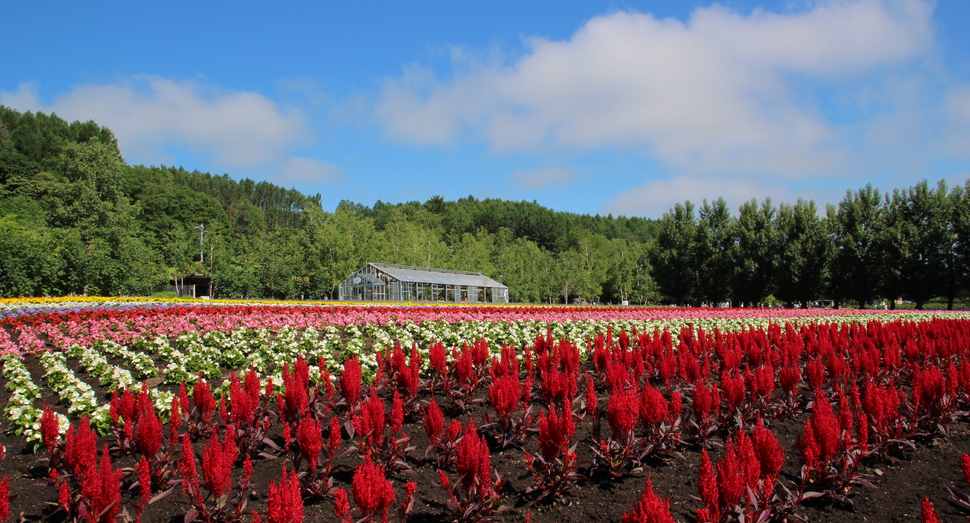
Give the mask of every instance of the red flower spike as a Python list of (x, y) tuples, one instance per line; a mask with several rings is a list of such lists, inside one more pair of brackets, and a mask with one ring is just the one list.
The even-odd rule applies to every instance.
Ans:
[(308, 460), (308, 471), (314, 471), (317, 467), (319, 456), (323, 448), (322, 429), (320, 421), (313, 418), (308, 417), (302, 419), (297, 428), (297, 439), (301, 454)]
[(198, 412), (202, 423), (208, 424), (211, 420), (216, 407), (216, 403), (211, 393), (210, 387), (200, 374), (193, 390), (193, 401)]
[(443, 412), (432, 396), (432, 398), (426, 409), (423, 424), (430, 441), (433, 446), (438, 444), (444, 427), (444, 419)]
[(87, 416), (83, 416), (78, 425), (77, 431), (69, 430), (65, 442), (65, 466), (82, 480), (96, 468), (97, 460), (96, 436), (91, 431)]
[(545, 462), (553, 462), (559, 454), (567, 451), (572, 437), (575, 431), (575, 427), (571, 422), (572, 414), (566, 412), (560, 417), (553, 407), (545, 416), (539, 418), (538, 427), (538, 442)]
[(784, 451), (778, 442), (772, 431), (766, 428), (759, 420), (755, 427), (752, 437), (753, 444), (759, 460), (763, 477), (772, 480), (779, 474), (784, 462)]
[(143, 457), (139, 464), (137, 469), (139, 486), (140, 502), (139, 507), (142, 509), (147, 506), (151, 498), (152, 493), (151, 476), (151, 468), (147, 459)]
[(347, 491), (341, 488), (336, 490), (334, 493), (334, 511), (337, 518), (341, 523), (349, 523), (352, 521), (351, 516), (351, 510)]
[(669, 499), (661, 498), (654, 492), (651, 480), (648, 476), (644, 490), (640, 498), (634, 506), (632, 512), (623, 515), (621, 519), (622, 523), (676, 523), (670, 512)]
[(231, 485), (231, 473), (238, 454), (234, 436), (235, 430), (234, 426), (230, 425), (226, 428), (226, 434), (223, 441), (219, 442), (219, 429), (215, 430), (209, 444), (205, 447), (202, 457), (202, 473), (205, 486), (214, 496), (218, 497), (228, 492)]
[(461, 479), (462, 489), (467, 499), (485, 499), (492, 492), (490, 453), (484, 438), (478, 435), (474, 422), (470, 417), (462, 437), (456, 446), (455, 468)]
[(735, 445), (738, 459), (740, 463), (744, 481), (748, 487), (755, 489), (761, 474), (761, 465), (753, 445), (750, 437), (742, 431), (739, 431), (738, 438)]
[(940, 523), (935, 510), (927, 496), (924, 496), (921, 507), (921, 511), (922, 523)]
[(607, 417), (615, 439), (627, 438), (633, 432), (637, 421), (638, 407), (636, 399), (636, 393), (630, 390), (621, 390), (613, 393), (610, 398), (607, 409)]
[(41, 433), (43, 442), (50, 456), (54, 455), (56, 448), (60, 441), (59, 424), (59, 420), (54, 410), (45, 403), (43, 408), (43, 412), (41, 418)]
[(344, 370), (339, 379), (339, 386), (341, 393), (346, 400), (349, 407), (353, 410), (357, 404), (360, 398), (362, 379), (362, 371), (357, 357), (353, 356), (344, 362)]
[(160, 451), (163, 436), (162, 433), (162, 424), (160, 420), (153, 409), (149, 408), (142, 411), (139, 417), (136, 433), (137, 444), (140, 452), (151, 461), (154, 461), (156, 454)]
[(382, 521), (386, 521), (388, 511), (395, 499), (395, 495), (392, 484), (387, 480), (385, 468), (374, 464), (366, 455), (364, 463), (357, 468), (353, 476), (352, 491), (356, 505), (364, 513), (366, 520), (373, 521), (379, 516)]
[(267, 504), (267, 523), (302, 523), (304, 518), (302, 497), (301, 496), (299, 479), (295, 471), (287, 471), (285, 464), (279, 484), (270, 483)]
[(745, 491), (745, 485), (741, 465), (739, 462), (734, 442), (729, 441), (727, 445), (726, 451), (721, 461), (716, 466), (718, 482), (718, 491), (720, 498), (720, 505), (723, 511), (735, 506), (740, 502)]
[(341, 426), (338, 418), (335, 416), (331, 418), (329, 431), (328, 444), (328, 455), (327, 476), (329, 476), (332, 471), (332, 463), (342, 443), (342, 437)]
[(640, 406), (639, 413), (641, 421), (646, 428), (650, 428), (666, 420), (668, 416), (668, 403), (658, 389), (646, 383), (640, 393)]
[(100, 464), (89, 472), (89, 476), (81, 483), (81, 496), (85, 499), (92, 514), (97, 515), (96, 523), (113, 523), (121, 508), (121, 481), (122, 473), (120, 469), (116, 470), (112, 469), (110, 455), (106, 444), (103, 449)]
[(396, 390), (393, 395), (392, 408), (388, 420), (391, 438), (396, 439), (399, 432), (400, 432), (404, 422), (404, 417), (403, 400), (398, 392)]
[(586, 411), (587, 415), (594, 419), (598, 419), (599, 417), (598, 400), (595, 389), (593, 378), (588, 375), (588, 372), (586, 378), (587, 383), (586, 398)]
[(9, 500), (9, 476), (5, 476), (3, 480), (0, 483), (0, 522), (5, 521), (9, 518), (10, 513)]
[(343, 489), (337, 489), (337, 491), (333, 493), (333, 512), (341, 523), (351, 523), (350, 514), (350, 500), (347, 496), (347, 491)]
[(717, 481), (714, 468), (710, 460), (709, 455), (706, 450), (702, 450), (698, 487), (698, 492), (701, 499), (709, 511), (716, 517), (719, 512), (719, 497)]

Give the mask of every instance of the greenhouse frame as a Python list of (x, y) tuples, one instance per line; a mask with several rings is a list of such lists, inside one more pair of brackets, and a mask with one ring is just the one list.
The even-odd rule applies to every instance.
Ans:
[(473, 303), (506, 303), (510, 300), (508, 287), (478, 272), (462, 271), (375, 263), (369, 263), (348, 277), (339, 287), (339, 299), (343, 301), (432, 302)]

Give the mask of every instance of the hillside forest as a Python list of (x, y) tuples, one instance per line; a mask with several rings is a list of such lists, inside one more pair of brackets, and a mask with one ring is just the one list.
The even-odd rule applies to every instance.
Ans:
[[(512, 301), (534, 303), (620, 303), (754, 306), (765, 304), (806, 305), (824, 300), (839, 306), (863, 306), (904, 299), (921, 308), (930, 300), (941, 299), (951, 306), (970, 292), (970, 182), (953, 188), (925, 181), (884, 194), (871, 186), (847, 191), (843, 201), (820, 210), (811, 200), (775, 205), (768, 199), (747, 201), (734, 213), (723, 200), (677, 204), (658, 220), (558, 212), (535, 203), (468, 197), (449, 202), (437, 195), (424, 202), (362, 204), (343, 200), (331, 213), (321, 208), (321, 195), (307, 195), (269, 183), (164, 166), (126, 165), (112, 131), (93, 122), (67, 122), (53, 114), (21, 112), (0, 105), (0, 297), (63, 295), (147, 295), (169, 290), (172, 281), (198, 272), (211, 277), (216, 298), (321, 299), (336, 297), (338, 284), (368, 261), (481, 272), (509, 286)], [(207, 230), (200, 246), (199, 225)]]

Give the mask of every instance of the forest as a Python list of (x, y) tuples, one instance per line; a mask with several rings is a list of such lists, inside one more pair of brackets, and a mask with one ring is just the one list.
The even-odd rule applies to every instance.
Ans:
[[(111, 130), (92, 122), (67, 122), (53, 114), (21, 112), (0, 105), (0, 297), (82, 295), (147, 295), (168, 291), (172, 281), (198, 272), (212, 277), (215, 298), (322, 299), (334, 297), (341, 281), (368, 261), (481, 272), (509, 286), (512, 301), (531, 303), (612, 303), (758, 306), (764, 304), (795, 306), (823, 302), (837, 306), (893, 305), (901, 298), (921, 309), (930, 299), (959, 304), (970, 288), (970, 182), (953, 188), (926, 181), (885, 194), (870, 186), (847, 191), (843, 201), (820, 210), (811, 200), (775, 205), (768, 199), (747, 201), (734, 214), (723, 200), (678, 203), (658, 220), (558, 212), (534, 203), (468, 197), (449, 202), (437, 195), (424, 202), (362, 204), (344, 200), (331, 212), (321, 208), (321, 195), (307, 195), (269, 183), (165, 166), (127, 165)], [(201, 246), (198, 226), (206, 228)]]

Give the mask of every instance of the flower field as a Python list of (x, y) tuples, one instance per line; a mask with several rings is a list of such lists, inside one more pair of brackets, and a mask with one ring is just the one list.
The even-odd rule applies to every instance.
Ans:
[[(390, 306), (86, 299), (0, 300), (0, 348), (5, 456), (0, 464), (0, 517), (63, 521), (343, 521), (782, 521), (800, 517), (815, 521), (874, 520), (895, 513), (901, 521), (919, 521), (924, 494), (941, 519), (970, 516), (970, 432), (966, 423), (970, 406), (970, 315), (965, 313), (766, 309), (686, 309), (543, 307)], [(915, 481), (910, 490), (892, 492), (902, 477)]]

